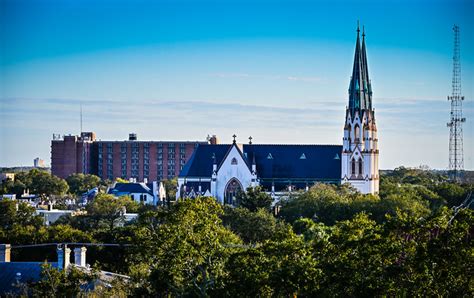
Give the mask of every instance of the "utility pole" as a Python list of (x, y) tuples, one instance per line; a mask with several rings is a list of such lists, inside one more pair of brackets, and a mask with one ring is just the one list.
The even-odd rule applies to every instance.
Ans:
[(458, 25), (454, 25), (453, 29), (454, 35), (453, 67), (452, 88), (452, 95), (447, 97), (451, 104), (450, 121), (446, 125), (450, 128), (449, 149), (449, 170), (450, 178), (455, 181), (460, 181), (464, 169), (463, 152), (463, 135), (462, 124), (465, 120), (462, 115), (462, 102), (465, 98), (461, 94), (461, 75), (460, 52), (460, 34)]

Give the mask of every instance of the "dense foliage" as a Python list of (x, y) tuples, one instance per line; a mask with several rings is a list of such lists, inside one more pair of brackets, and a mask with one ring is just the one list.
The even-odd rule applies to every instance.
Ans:
[[(89, 248), (87, 254), (88, 262), (94, 267), (129, 275), (132, 279), (117, 292), (109, 295), (232, 297), (275, 296), (279, 297), (298, 296), (474, 296), (473, 274), (474, 254), (472, 243), (474, 216), (472, 209), (464, 208), (456, 212), (450, 207), (459, 205), (472, 189), (472, 185), (462, 185), (448, 182), (445, 177), (426, 171), (400, 168), (382, 176), (380, 195), (362, 195), (350, 187), (318, 184), (307, 192), (295, 194), (283, 200), (276, 217), (270, 207), (268, 196), (259, 189), (251, 189), (240, 195), (240, 207), (221, 206), (212, 197), (184, 200), (157, 208), (141, 206), (126, 198), (118, 199), (102, 194), (86, 207), (87, 214), (62, 219), (52, 226), (46, 228), (27, 205), (20, 204), (17, 209), (13, 201), (6, 200), (0, 201), (0, 241), (5, 243), (86, 242), (120, 243), (131, 245), (126, 247)], [(52, 268), (44, 268), (49, 277), (39, 284), (31, 286), (42, 295), (76, 295), (82, 290), (76, 285), (87, 281), (87, 277), (74, 273), (75, 284), (64, 278), (61, 273), (51, 273)], [(127, 223), (122, 220), (124, 207), (129, 212), (139, 212), (137, 220)], [(26, 255), (16, 254), (12, 259), (26, 259)]]
[(44, 198), (54, 195), (64, 195), (70, 189), (66, 181), (45, 171), (42, 171), (37, 169), (33, 169), (28, 172), (22, 172), (16, 173), (14, 181), (9, 180), (1, 185), (0, 193), (5, 194), (9, 193), (14, 194), (19, 198), (25, 191), (29, 191), (29, 193), (38, 195)]

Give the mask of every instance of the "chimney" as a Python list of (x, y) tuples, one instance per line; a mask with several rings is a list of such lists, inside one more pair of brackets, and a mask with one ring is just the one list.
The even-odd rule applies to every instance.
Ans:
[(69, 248), (65, 245), (64, 262), (64, 269), (67, 269), (69, 267), (70, 263), (70, 259), (71, 249)]
[(0, 244), (0, 262), (10, 262), (11, 250), (11, 245), (9, 244)]
[(74, 249), (75, 263), (75, 265), (83, 267), (86, 267), (86, 251), (88, 250), (84, 246), (80, 248), (79, 247)]

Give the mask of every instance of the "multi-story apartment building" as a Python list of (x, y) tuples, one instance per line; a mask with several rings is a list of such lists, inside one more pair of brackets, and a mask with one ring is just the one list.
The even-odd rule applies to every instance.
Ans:
[(74, 135), (64, 135), (61, 139), (61, 135), (53, 135), (53, 139), (51, 143), (51, 170), (52, 174), (62, 178), (65, 178), (74, 173), (93, 173), (95, 169), (94, 168), (95, 159), (94, 158), (94, 143), (96, 139), (95, 133), (91, 132), (82, 132), (80, 136)]
[[(62, 140), (53, 138), (52, 145), (52, 174), (64, 178), (74, 173), (89, 173), (97, 175), (103, 179), (114, 179), (119, 177), (125, 179), (133, 178), (139, 181), (151, 181), (169, 179), (177, 176), (192, 154), (196, 146), (200, 144), (217, 143), (217, 138), (214, 136), (205, 141), (138, 141), (136, 134), (130, 134), (128, 140), (122, 141), (108, 141), (96, 140), (94, 133), (82, 133), (80, 137), (76, 136), (65, 136)], [(81, 137), (85, 134), (92, 134), (94, 138), (90, 142)], [(85, 164), (80, 162), (85, 160)]]

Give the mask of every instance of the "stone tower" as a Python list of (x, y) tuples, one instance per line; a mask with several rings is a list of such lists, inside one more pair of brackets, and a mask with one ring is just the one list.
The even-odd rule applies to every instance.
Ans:
[(371, 193), (371, 194), (378, 193), (379, 189), (379, 175), (378, 158), (379, 154), (377, 132), (374, 109), (372, 107), (372, 90), (369, 75), (367, 61), (365, 41), (365, 32), (362, 33), (362, 45), (360, 41), (360, 30), (358, 26), (357, 31), (357, 37), (352, 76), (349, 88), (349, 104), (346, 110), (346, 115), (344, 128), (343, 147), (341, 162), (342, 169), (341, 174), (341, 183), (349, 183), (362, 193), (366, 194)]

